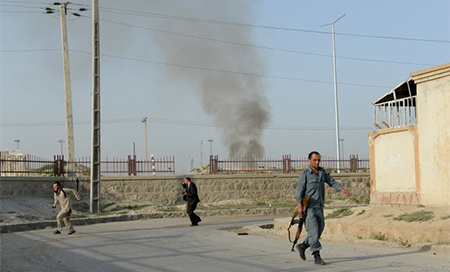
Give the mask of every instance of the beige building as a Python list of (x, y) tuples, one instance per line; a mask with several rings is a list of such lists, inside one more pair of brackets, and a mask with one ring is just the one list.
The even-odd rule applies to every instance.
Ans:
[(373, 119), (375, 130), (369, 134), (369, 146), (371, 177), (371, 203), (377, 204), (400, 205), (429, 205), (450, 206), (450, 63), (413, 73), (395, 88), (373, 103)]

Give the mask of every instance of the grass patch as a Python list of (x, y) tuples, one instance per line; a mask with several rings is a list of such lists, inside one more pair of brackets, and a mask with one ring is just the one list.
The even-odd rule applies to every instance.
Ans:
[(334, 211), (326, 216), (326, 219), (341, 218), (353, 214), (353, 210), (352, 212), (349, 208), (341, 208), (339, 209)]
[(369, 204), (370, 202), (370, 198), (369, 197), (365, 197), (362, 202), (364, 204)]
[(28, 220), (30, 221), (37, 220), (38, 218), (34, 216), (30, 215), (18, 215), (17, 218)]
[(128, 206), (124, 206), (121, 208), (125, 209), (137, 211), (145, 208), (151, 206), (149, 205), (126, 205)]
[(365, 210), (364, 209), (360, 211), (357, 215), (357, 216), (361, 215), (365, 213)]
[(450, 217), (450, 215), (446, 215), (448, 216), (442, 216), (441, 219), (444, 220), (449, 219)]
[(411, 244), (407, 241), (409, 240), (403, 240), (400, 236), (398, 241), (402, 246), (407, 247), (411, 247)]
[(389, 239), (386, 236), (386, 234), (380, 232), (378, 233), (372, 233), (370, 237), (372, 239), (383, 241), (387, 241)]
[(115, 202), (112, 202), (108, 203), (101, 205), (101, 210), (103, 210), (107, 208), (116, 204)]
[(84, 213), (89, 212), (90, 208), (89, 204), (83, 202), (79, 202), (77, 203), (73, 203), (72, 205), (72, 209), (79, 212)]
[(414, 222), (421, 222), (428, 221), (434, 218), (434, 216), (433, 212), (429, 211), (417, 211), (419, 212), (414, 212), (409, 214), (407, 213), (396, 217), (393, 219), (399, 221)]
[(387, 217), (386, 218), (394, 216), (392, 215), (394, 214), (390, 214), (386, 215), (383, 215), (383, 217)]
[(425, 208), (425, 206), (421, 204), (416, 207), (422, 208)]
[(8, 211), (8, 215), (9, 214), (17, 213), (15, 211)]
[(352, 196), (348, 198), (348, 201), (351, 203), (359, 204), (361, 201), (357, 198), (353, 196)]
[(117, 214), (126, 214), (129, 212), (125, 211), (121, 211), (119, 212), (115, 213)]

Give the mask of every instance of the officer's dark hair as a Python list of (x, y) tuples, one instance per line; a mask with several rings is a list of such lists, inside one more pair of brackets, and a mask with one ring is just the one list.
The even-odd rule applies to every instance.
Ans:
[(316, 151), (313, 151), (309, 153), (308, 158), (309, 159), (311, 159), (313, 154), (316, 154), (320, 156), (320, 153)]
[(185, 177), (186, 180), (190, 181), (192, 180), (188, 177)]

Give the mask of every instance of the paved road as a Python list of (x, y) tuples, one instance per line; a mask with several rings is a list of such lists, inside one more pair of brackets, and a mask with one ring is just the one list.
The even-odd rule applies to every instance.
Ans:
[(450, 271), (450, 263), (449, 256), (433, 255), (432, 251), (422, 252), (400, 249), (378, 248), (325, 242), (322, 255), (328, 266), (315, 266), (311, 257), (305, 262), (300, 260), (297, 253), (289, 253), (290, 246), (286, 239), (279, 237), (269, 237), (252, 235), (242, 236), (227, 230), (236, 226), (271, 223), (273, 218), (267, 217), (255, 217), (223, 218), (213, 217), (204, 219), (200, 227), (188, 227), (186, 218), (165, 219), (112, 223), (77, 227), (77, 233), (72, 236), (62, 235), (53, 235), (49, 229), (29, 232), (5, 234), (1, 234), (1, 271), (109, 271), (160, 271), (164, 272), (183, 271), (209, 272), (214, 271), (243, 271), (247, 272), (282, 271)]

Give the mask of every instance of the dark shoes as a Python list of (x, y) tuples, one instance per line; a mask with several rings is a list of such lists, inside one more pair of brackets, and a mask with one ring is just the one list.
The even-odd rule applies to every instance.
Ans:
[(315, 251), (313, 252), (314, 258), (314, 260), (315, 264), (320, 265), (325, 265), (326, 263), (322, 260), (320, 255), (320, 251)]
[(300, 244), (299, 243), (296, 247), (296, 248), (299, 253), (300, 258), (305, 261), (306, 259), (305, 252), (306, 250), (309, 246), (304, 243)]
[(56, 230), (52, 232), (54, 233), (52, 234), (60, 234), (62, 233), (58, 230)]
[(198, 226), (198, 223), (194, 223), (196, 224), (192, 224), (189, 226)]
[(71, 235), (75, 233), (77, 231), (74, 230), (72, 230), (68, 232), (68, 235)]

